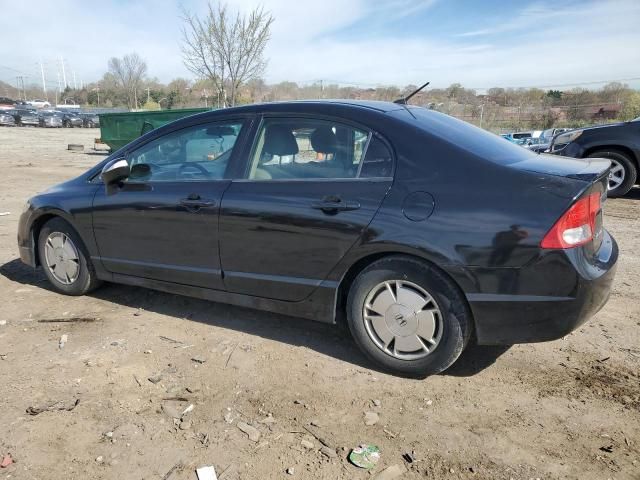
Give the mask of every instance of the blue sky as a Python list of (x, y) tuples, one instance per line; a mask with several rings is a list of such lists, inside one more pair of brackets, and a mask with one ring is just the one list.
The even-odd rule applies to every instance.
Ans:
[[(275, 16), (267, 57), (269, 62), (265, 77), (270, 82), (289, 80), (303, 83), (323, 79), (368, 86), (419, 83), (430, 79), (435, 87), (456, 82), (478, 89), (493, 86), (548, 86), (640, 77), (640, 0), (563, 1), (437, 0), (228, 0), (231, 9), (244, 11), (261, 4)], [(207, 0), (103, 0), (98, 2), (79, 0), (40, 0), (28, 2), (4, 2), (0, 24), (5, 38), (13, 38), (15, 43), (3, 42), (0, 46), (0, 79), (14, 82), (16, 75), (28, 75), (29, 82), (40, 81), (39, 60), (44, 62), (47, 82), (55, 85), (60, 67), (59, 57), (64, 56), (68, 84), (75, 71), (77, 84), (98, 79), (106, 69), (108, 58), (136, 51), (147, 60), (150, 75), (166, 82), (176, 77), (191, 77), (180, 57), (180, 4), (193, 12), (205, 12)], [(33, 25), (28, 31), (29, 42), (19, 42), (26, 24)], [(640, 87), (640, 80), (626, 82)]]

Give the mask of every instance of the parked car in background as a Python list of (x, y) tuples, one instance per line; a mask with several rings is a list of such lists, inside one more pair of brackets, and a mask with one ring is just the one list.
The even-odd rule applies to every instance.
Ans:
[(47, 101), (42, 99), (35, 99), (33, 100), (25, 102), (27, 103), (27, 104), (37, 108), (50, 108), (51, 104)]
[(15, 126), (16, 124), (15, 120), (10, 110), (0, 110), (0, 125), (5, 126)]
[(88, 128), (95, 128), (100, 127), (100, 120), (98, 114), (92, 113), (82, 113), (80, 115), (83, 121), (83, 127)]
[(67, 128), (82, 127), (83, 125), (83, 120), (81, 116), (77, 112), (69, 111), (61, 111), (57, 112), (62, 116), (63, 127)]
[(62, 117), (60, 113), (53, 111), (44, 111), (39, 114), (39, 127), (59, 128), (63, 126)]
[(569, 128), (551, 128), (543, 131), (540, 137), (540, 138), (544, 140), (545, 142), (550, 144), (554, 136), (558, 135), (567, 131), (572, 130)]
[(640, 163), (640, 118), (632, 121), (586, 128), (573, 130), (562, 133), (554, 137), (550, 150), (553, 154), (576, 158), (605, 158), (610, 160), (612, 164), (608, 180), (608, 196), (617, 197), (625, 195), (638, 181), (638, 170)]
[(537, 153), (544, 153), (550, 151), (551, 144), (554, 136), (569, 130), (568, 128), (553, 128), (544, 130), (538, 138), (538, 141), (527, 146), (528, 149)]
[(533, 132), (529, 131), (525, 131), (527, 132), (517, 132), (511, 133), (511, 137), (515, 140), (519, 140), (533, 137)]
[(107, 281), (152, 288), (332, 323), (344, 318), (357, 345), (380, 367), (404, 374), (421, 376), (441, 372), (454, 363), (471, 339), (480, 344), (512, 344), (558, 339), (581, 325), (607, 302), (619, 252), (615, 241), (604, 228), (602, 208), (610, 162), (602, 159), (575, 160), (536, 155), (469, 124), (433, 110), (385, 102), (360, 102), (343, 100), (260, 104), (219, 110), (191, 116), (155, 129), (121, 148), (82, 175), (30, 198), (19, 220), (18, 241), (21, 259), (31, 267), (41, 266), (53, 289), (65, 295), (83, 295)]
[(521, 139), (521, 145), (530, 150), (534, 151), (535, 148), (540, 146), (542, 142), (542, 141), (541, 137), (528, 137), (530, 138), (525, 138)]
[(39, 126), (39, 120), (37, 112), (30, 110), (21, 109), (15, 108), (12, 112), (17, 125), (20, 126)]
[(7, 97), (0, 97), (0, 109), (7, 109), (14, 108), (16, 104), (16, 101), (11, 99)]

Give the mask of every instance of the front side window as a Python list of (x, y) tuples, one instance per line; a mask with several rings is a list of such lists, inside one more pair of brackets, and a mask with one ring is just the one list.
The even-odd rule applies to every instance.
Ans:
[(248, 178), (254, 180), (287, 180), (335, 178), (340, 179), (358, 178), (362, 168), (362, 164), (371, 136), (367, 131), (332, 121), (297, 118), (295, 119), (268, 119), (264, 121), (257, 138), (249, 167)]
[(199, 125), (168, 133), (146, 144), (130, 153), (128, 157), (131, 173), (128, 182), (166, 182), (214, 180), (223, 178), (235, 144), (242, 128), (242, 122), (217, 122), (208, 124)]

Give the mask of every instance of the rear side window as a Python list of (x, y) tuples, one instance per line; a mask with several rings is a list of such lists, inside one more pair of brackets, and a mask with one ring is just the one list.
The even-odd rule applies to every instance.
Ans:
[(367, 166), (368, 176), (376, 176), (376, 162), (384, 161), (385, 154), (371, 155), (364, 158), (371, 136), (370, 132), (348, 125), (323, 119), (295, 118), (271, 118), (264, 121), (257, 138), (249, 167), (248, 178), (252, 180), (283, 180), (342, 179), (357, 178)]

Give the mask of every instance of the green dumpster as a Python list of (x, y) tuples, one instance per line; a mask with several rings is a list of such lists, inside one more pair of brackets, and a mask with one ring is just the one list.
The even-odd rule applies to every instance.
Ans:
[(187, 116), (211, 110), (207, 108), (193, 108), (191, 109), (161, 110), (153, 111), (110, 113), (99, 114), (100, 122), (100, 139), (96, 139), (96, 143), (103, 143), (108, 145), (112, 151), (116, 151), (133, 140), (150, 131), (163, 125)]

